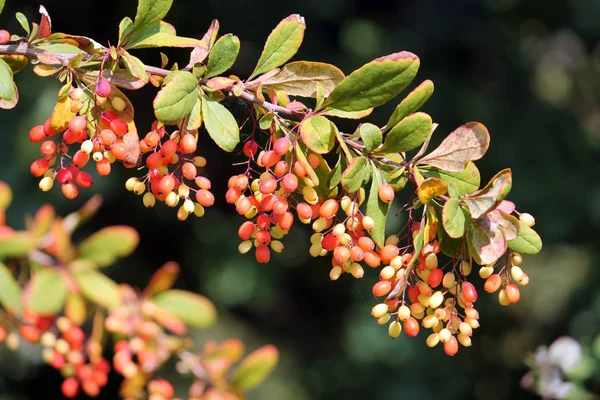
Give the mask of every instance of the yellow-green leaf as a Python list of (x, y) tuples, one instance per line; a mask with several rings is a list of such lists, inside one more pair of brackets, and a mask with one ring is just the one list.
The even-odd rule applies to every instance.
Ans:
[(82, 270), (74, 271), (73, 274), (75, 280), (82, 294), (91, 301), (105, 308), (110, 309), (120, 305), (121, 301), (118, 285), (108, 277), (94, 269), (84, 269)]
[(322, 96), (328, 96), (338, 83), (344, 79), (344, 73), (333, 65), (319, 62), (299, 61), (286, 64), (277, 74), (263, 81), (262, 85), (265, 90), (275, 90), (286, 94), (290, 96), (296, 96), (314, 98), (317, 96), (317, 82), (323, 90)]
[(269, 71), (283, 64), (295, 55), (301, 44), (304, 36), (304, 31), (306, 27), (304, 18), (297, 14), (294, 14), (281, 21), (268, 37), (258, 62), (254, 70), (248, 79), (251, 79), (258, 75)]
[(359, 133), (362, 140), (365, 146), (364, 151), (367, 153), (369, 153), (377, 148), (382, 142), (383, 138), (381, 130), (375, 125), (370, 123), (364, 123), (359, 126)]
[(14, 107), (17, 103), (18, 99), (18, 93), (17, 88), (13, 80), (13, 72), (10, 66), (2, 59), (0, 59), (0, 107), (6, 109), (10, 109)]
[(206, 76), (208, 78), (218, 75), (228, 70), (234, 63), (238, 55), (240, 48), (240, 41), (238, 37), (231, 34), (227, 34), (217, 40), (209, 54), (207, 66), (208, 72)]
[(324, 103), (324, 107), (348, 112), (360, 111), (379, 106), (392, 99), (412, 81), (418, 70), (420, 62), (417, 56), (409, 52), (399, 52), (373, 60), (352, 73), (337, 85)]
[(54, 132), (61, 132), (67, 129), (68, 123), (77, 115), (71, 109), (71, 100), (68, 96), (58, 101), (54, 108), (51, 118), (51, 127)]
[(137, 11), (132, 28), (134, 30), (140, 30), (157, 22), (163, 19), (171, 8), (173, 0), (139, 0), (138, 3)]
[(145, 69), (144, 63), (138, 58), (132, 55), (126, 51), (121, 52), (121, 57), (129, 73), (141, 81), (147, 84), (149, 77)]
[(459, 172), (444, 171), (434, 167), (425, 166), (419, 167), (419, 170), (425, 178), (438, 178), (443, 180), (448, 184), (453, 184), (457, 190), (457, 195), (464, 195), (472, 193), (478, 189), (480, 184), (480, 174), (476, 166), (473, 162), (468, 162), (464, 170)]
[(219, 147), (228, 152), (232, 152), (236, 147), (239, 142), (239, 127), (233, 115), (219, 102), (210, 100), (206, 95), (202, 95), (202, 118), (207, 131), (213, 140)]
[(168, 290), (157, 295), (153, 298), (153, 302), (158, 306), (167, 310), (180, 319), (189, 326), (200, 327), (207, 327), (213, 324), (216, 319), (216, 310), (212, 302), (205, 297), (194, 293), (181, 290)]
[(393, 128), (396, 124), (409, 115), (417, 111), (431, 96), (434, 90), (434, 86), (432, 80), (427, 80), (423, 82), (406, 96), (396, 108), (390, 117), (386, 125), (386, 130)]
[(191, 72), (185, 71), (173, 71), (164, 79), (162, 87), (156, 96), (153, 102), (154, 111), (157, 119), (166, 124), (176, 124), (191, 113), (198, 97), (198, 80)]
[(132, 253), (139, 243), (139, 235), (135, 229), (127, 226), (111, 226), (100, 230), (83, 241), (79, 247), (78, 257), (93, 261), (97, 266), (102, 267), (107, 266), (114, 263), (118, 258), (126, 256)]
[(442, 216), (442, 220), (443, 226), (445, 230), (451, 238), (459, 238), (463, 236), (465, 232), (466, 222), (466, 218), (460, 206), (460, 201), (457, 199), (450, 199), (443, 205)]
[(272, 345), (267, 345), (247, 355), (241, 362), (234, 371), (230, 381), (233, 386), (240, 390), (248, 390), (258, 385), (266, 379), (277, 365), (279, 356), (277, 348)]
[(308, 148), (314, 152), (320, 154), (325, 154), (331, 151), (334, 145), (336, 133), (336, 128), (334, 124), (324, 116), (312, 116), (307, 119), (301, 124), (300, 129), (301, 138)]
[(35, 273), (32, 278), (30, 295), (28, 304), (28, 308), (32, 311), (40, 315), (51, 315), (59, 313), (63, 308), (67, 294), (67, 282), (65, 276), (58, 271), (52, 268), (44, 268)]
[(359, 190), (363, 185), (363, 181), (370, 173), (370, 171), (366, 157), (361, 156), (354, 159), (346, 169), (343, 173), (341, 177), (341, 181), (342, 185), (347, 192), (353, 193)]
[(0, 258), (13, 257), (19, 257), (24, 256), (36, 247), (36, 239), (31, 233), (18, 231), (11, 234), (0, 239)]
[(171, 288), (178, 276), (180, 272), (180, 268), (178, 264), (174, 262), (169, 262), (165, 264), (154, 273), (151, 279), (146, 288), (145, 293), (148, 297), (164, 291)]
[(427, 113), (417, 112), (403, 119), (390, 130), (386, 136), (384, 144), (379, 152), (386, 153), (393, 153), (410, 151), (418, 147), (424, 142), (431, 132), (432, 126), (432, 119)]
[(520, 222), (520, 229), (518, 235), (515, 239), (508, 241), (508, 249), (527, 255), (534, 255), (540, 252), (542, 248), (542, 241), (540, 237), (535, 230), (524, 224)]
[(85, 321), (87, 317), (87, 311), (84, 299), (80, 294), (76, 293), (70, 293), (67, 297), (64, 312), (66, 317), (74, 324), (78, 326), (82, 325)]
[(13, 313), (20, 314), (22, 310), (21, 289), (10, 271), (4, 263), (0, 262), (0, 302), (4, 308)]
[(385, 203), (380, 200), (379, 195), (379, 189), (382, 183), (382, 178), (378, 170), (374, 166), (372, 169), (372, 181), (367, 202), (366, 211), (366, 215), (372, 218), (375, 223), (374, 227), (370, 233), (372, 239), (378, 246), (383, 247), (385, 240), (385, 228), (387, 216), (391, 207), (391, 203)]

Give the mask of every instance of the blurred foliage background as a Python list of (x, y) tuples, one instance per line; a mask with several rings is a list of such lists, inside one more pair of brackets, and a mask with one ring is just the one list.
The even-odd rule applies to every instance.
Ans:
[[(128, 224), (140, 230), (142, 242), (135, 255), (112, 268), (108, 275), (143, 288), (152, 273), (168, 259), (180, 262), (184, 271), (177, 286), (207, 295), (217, 304), (221, 318), (213, 329), (193, 333), (200, 343), (207, 338), (242, 337), (251, 349), (270, 342), (281, 350), (281, 363), (273, 377), (250, 394), (250, 399), (481, 399), (492, 400), (537, 398), (518, 387), (527, 353), (561, 335), (570, 335), (586, 343), (600, 331), (599, 252), (600, 224), (600, 3), (596, 0), (373, 1), (345, 0), (177, 0), (166, 19), (184, 36), (201, 37), (213, 18), (221, 20), (221, 34), (231, 32), (241, 37), (242, 51), (232, 73), (248, 77), (272, 28), (285, 16), (297, 12), (307, 19), (305, 42), (295, 59), (331, 62), (348, 73), (374, 58), (402, 50), (412, 51), (421, 58), (421, 70), (413, 86), (428, 78), (434, 80), (436, 91), (424, 108), (440, 126), (436, 132), (438, 140), (464, 122), (477, 120), (487, 125), (493, 139), (487, 156), (478, 163), (484, 181), (502, 168), (512, 167), (515, 179), (510, 199), (516, 202), (518, 210), (533, 213), (545, 245), (541, 256), (525, 258), (523, 268), (532, 278), (519, 303), (506, 309), (498, 304), (495, 296), (480, 295), (481, 328), (475, 333), (472, 347), (449, 359), (440, 348), (427, 349), (424, 336), (390, 340), (384, 327), (377, 326), (368, 312), (375, 302), (370, 287), (376, 280), (374, 271), (369, 271), (361, 281), (346, 277), (334, 283), (329, 280), (328, 260), (309, 257), (309, 230), (298, 225), (285, 240), (286, 250), (267, 265), (257, 265), (251, 255), (239, 256), (236, 231), (242, 219), (223, 200), (203, 217), (179, 224), (171, 208), (144, 209), (140, 198), (124, 190), (124, 182), (132, 171), (120, 169), (107, 178), (96, 179), (93, 190), (106, 198), (102, 212), (82, 229), (81, 235), (109, 224)], [(23, 227), (23, 215), (50, 201), (63, 213), (74, 209), (92, 194), (85, 190), (75, 202), (66, 201), (57, 190), (42, 194), (28, 168), (37, 155), (37, 146), (28, 142), (27, 131), (50, 116), (59, 84), (33, 75), (30, 68), (16, 76), (22, 99), (14, 111), (1, 111), (0, 178), (12, 184), (16, 199), (7, 218), (14, 227)], [(85, 35), (104, 43), (115, 42), (120, 18), (135, 15), (136, 1), (48, 0), (43, 3), (51, 14), (54, 31)], [(0, 350), (0, 399), (59, 398), (59, 374), (42, 364), (25, 349), (16, 355)], [(206, 139), (199, 153), (208, 159), (207, 173), (218, 197), (223, 199), (228, 176), (241, 171), (231, 166), (237, 156), (225, 157)], [(12, 32), (20, 30), (13, 14), (20, 10), (36, 21), (39, 2), (8, 0), (0, 25)], [(153, 88), (146, 88), (130, 96), (137, 106), (137, 128), (144, 133), (152, 121), (151, 103)], [(374, 112), (370, 121), (383, 126), (397, 100)], [(139, 52), (147, 64), (160, 65), (159, 52)], [(102, 398), (115, 399), (119, 383), (114, 381), (102, 392)], [(244, 104), (229, 103), (241, 120), (250, 111)], [(188, 55), (183, 51), (169, 51), (171, 59), (185, 65)], [(398, 229), (404, 221), (400, 217), (390, 222), (389, 229)], [(353, 124), (340, 125), (350, 131)]]

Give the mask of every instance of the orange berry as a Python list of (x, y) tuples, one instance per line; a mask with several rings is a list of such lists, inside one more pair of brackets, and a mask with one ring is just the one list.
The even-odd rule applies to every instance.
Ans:
[(255, 255), (258, 262), (261, 263), (268, 263), (270, 259), (270, 251), (267, 245), (259, 245), (256, 249)]
[(86, 128), (87, 123), (85, 117), (86, 116), (76, 116), (69, 122), (68, 126), (68, 130), (72, 131), (74, 133), (78, 133), (82, 131)]
[(248, 197), (244, 197), (239, 199), (236, 203), (236, 209), (239, 214), (242, 215), (246, 214), (250, 209), (252, 207), (252, 203), (250, 199)]
[(334, 265), (340, 265), (346, 262), (350, 257), (350, 252), (348, 248), (346, 247), (336, 247), (334, 250), (333, 255), (333, 259)]
[(373, 251), (371, 250), (367, 250), (365, 251), (364, 252), (364, 260), (366, 264), (373, 268), (375, 268), (380, 265), (381, 261), (379, 255)]
[(117, 139), (116, 135), (113, 131), (108, 129), (105, 129), (100, 132), (99, 137), (100, 141), (105, 145), (111, 145), (115, 143)]
[(296, 207), (296, 211), (299, 217), (303, 219), (311, 219), (312, 217), (312, 210), (311, 206), (306, 203), (302, 202), (298, 203)]
[(520, 291), (517, 285), (513, 284), (510, 284), (505, 287), (505, 291), (507, 300), (511, 303), (515, 303), (519, 301), (520, 297)]
[(273, 145), (273, 150), (276, 155), (281, 156), (288, 152), (289, 148), (290, 148), (291, 144), (290, 140), (286, 137), (283, 137), (276, 140)]
[(199, 189), (196, 193), (196, 199), (198, 203), (205, 207), (209, 207), (213, 205), (214, 203), (214, 198), (213, 194), (209, 191), (205, 189)]
[(440, 285), (442, 282), (444, 274), (442, 270), (438, 268), (437, 268), (433, 270), (432, 270), (427, 278), (427, 282), (429, 286), (434, 288)]
[(175, 185), (175, 180), (173, 176), (171, 175), (164, 175), (160, 180), (158, 186), (158, 194), (166, 194), (170, 192), (174, 189)]
[(48, 171), (49, 167), (49, 163), (47, 159), (42, 158), (35, 161), (34, 161), (30, 167), (30, 171), (32, 175), (36, 177), (40, 177), (42, 176)]
[(404, 322), (404, 330), (408, 336), (414, 337), (418, 335), (420, 328), (419, 324), (415, 318), (413, 317), (408, 317)]
[(299, 177), (304, 178), (308, 176), (308, 173), (306, 169), (303, 164), (302, 164), (298, 161), (297, 160), (294, 164), (294, 171)]
[(201, 189), (204, 189), (209, 190), (211, 187), (211, 183), (209, 179), (205, 177), (200, 177), (202, 176), (198, 177), (195, 180), (196, 185)]
[(294, 219), (293, 215), (291, 212), (287, 211), (287, 212), (283, 213), (280, 218), (277, 224), (281, 227), (280, 228), (286, 231), (288, 231), (291, 227), (293, 223)]
[(381, 261), (385, 264), (389, 264), (390, 261), (399, 254), (399, 248), (395, 245), (386, 245), (381, 249), (380, 253)]
[(181, 139), (179, 145), (182, 154), (189, 154), (195, 152), (197, 147), (197, 140), (195, 136), (189, 133), (186, 133)]
[(196, 178), (197, 172), (197, 168), (193, 163), (189, 162), (185, 162), (182, 166), (182, 174), (185, 178), (189, 180), (193, 180)]
[(43, 156), (47, 158), (50, 158), (55, 154), (56, 150), (56, 145), (53, 141), (49, 140), (45, 140), (40, 147), (40, 151)]
[(447, 355), (451, 356), (455, 355), (458, 351), (458, 341), (454, 335), (451, 335), (449, 339), (444, 342), (444, 350)]
[(247, 221), (242, 224), (238, 230), (238, 236), (243, 240), (249, 240), (252, 236), (254, 232), (255, 228), (255, 225), (251, 221)]
[(339, 208), (339, 204), (337, 200), (333, 199), (328, 199), (321, 205), (320, 210), (320, 216), (323, 218), (327, 219), (331, 218), (336, 215), (337, 212)]
[(372, 290), (374, 295), (377, 297), (380, 297), (385, 296), (391, 291), (392, 283), (388, 281), (379, 281), (374, 285)]
[(283, 176), (288, 172), (289, 168), (289, 166), (287, 162), (282, 160), (282, 161), (277, 162), (274, 169), (274, 175), (279, 178)]
[(313, 169), (317, 169), (319, 167), (320, 163), (320, 159), (314, 154), (310, 153), (307, 157), (307, 159), (310, 165)]
[(264, 245), (268, 245), (271, 241), (271, 236), (269, 232), (265, 230), (259, 230), (256, 234), (256, 239), (259, 244)]
[(61, 386), (61, 390), (63, 394), (66, 398), (72, 398), (76, 397), (79, 391), (79, 383), (76, 378), (72, 377), (68, 377), (70, 378), (65, 379), (62, 384)]
[(43, 125), (37, 125), (32, 128), (29, 133), (29, 137), (31, 141), (35, 143), (42, 142), (48, 136), (44, 133), (44, 129)]
[(111, 146), (110, 149), (111, 152), (117, 160), (123, 160), (127, 157), (128, 151), (124, 143), (120, 142), (121, 143), (116, 143)]
[(489, 293), (493, 293), (498, 290), (501, 285), (502, 281), (502, 280), (501, 276), (497, 274), (492, 274), (494, 275), (489, 276), (486, 281), (484, 285), (484, 290)]
[(235, 203), (240, 198), (241, 194), (241, 193), (237, 188), (233, 187), (228, 189), (225, 196), (226, 201), (231, 204)]
[(358, 239), (358, 245), (363, 251), (367, 251), (372, 250), (375, 248), (375, 244), (373, 240), (368, 237), (364, 236)]
[(465, 301), (469, 303), (472, 303), (476, 301), (478, 297), (477, 292), (475, 288), (471, 283), (467, 282), (464, 282), (462, 286), (462, 295)]
[(110, 174), (111, 169), (111, 165), (109, 161), (106, 157), (105, 157), (98, 161), (96, 163), (96, 169), (99, 175), (102, 176), (106, 176)]
[(70, 182), (72, 183), (63, 184), (61, 187), (62, 192), (64, 196), (68, 199), (73, 199), (77, 197), (78, 195), (78, 190), (74, 183)]
[(394, 192), (393, 188), (389, 184), (385, 183), (384, 184), (380, 186), (378, 193), (379, 194), (379, 198), (385, 203), (389, 203), (393, 201), (395, 195)]
[(260, 160), (263, 166), (267, 167), (271, 167), (275, 165), (280, 159), (280, 157), (273, 151), (272, 150), (264, 152)]
[(270, 178), (261, 182), (260, 187), (260, 192), (264, 194), (270, 194), (274, 192), (277, 188), (277, 182), (274, 178)]
[(288, 192), (294, 192), (298, 186), (298, 179), (295, 174), (289, 173), (283, 177), (282, 184), (283, 188)]
[(364, 258), (364, 253), (362, 249), (358, 246), (353, 246), (350, 250), (350, 258), (354, 261), (358, 262), (363, 260)]
[(163, 158), (169, 158), (173, 156), (176, 152), (178, 148), (178, 144), (173, 140), (168, 140), (163, 143), (163, 144), (161, 148), (160, 153)]

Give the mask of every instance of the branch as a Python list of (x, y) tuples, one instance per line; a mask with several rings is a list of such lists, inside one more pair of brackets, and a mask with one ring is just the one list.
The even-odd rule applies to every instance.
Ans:
[[(94, 55), (89, 53), (85, 54), (59, 53), (33, 48), (26, 42), (21, 43), (0, 45), (0, 55), (19, 55), (34, 58), (38, 58), (39, 55), (44, 55), (55, 59), (66, 65), (75, 57), (80, 55), (83, 56), (83, 60), (90, 60)], [(304, 113), (290, 110), (284, 107), (265, 101), (259, 99), (253, 94), (247, 90), (243, 90), (239, 97), (249, 102), (254, 103), (266, 109), (270, 112), (285, 115), (301, 121), (305, 116)], [(144, 65), (145, 71), (151, 75), (165, 77), (173, 71), (162, 68), (146, 65)], [(232, 86), (221, 89), (232, 94), (233, 94)], [(119, 65), (123, 66), (120, 62)]]

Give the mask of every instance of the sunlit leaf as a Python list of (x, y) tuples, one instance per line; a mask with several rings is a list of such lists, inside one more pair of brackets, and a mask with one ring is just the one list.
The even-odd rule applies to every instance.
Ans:
[(451, 238), (459, 238), (464, 236), (466, 224), (466, 217), (460, 206), (460, 201), (457, 199), (450, 199), (443, 205), (442, 216), (443, 227)]
[(4, 308), (13, 313), (20, 314), (22, 310), (21, 289), (11, 272), (4, 263), (0, 262), (0, 302)]
[(208, 70), (206, 77), (209, 78), (220, 74), (228, 70), (234, 63), (238, 55), (240, 48), (240, 41), (238, 37), (231, 34), (227, 34), (217, 40), (209, 54), (207, 66)]
[(153, 102), (154, 111), (157, 119), (166, 124), (175, 124), (190, 114), (198, 98), (198, 80), (191, 72), (185, 71), (172, 71), (164, 80), (161, 89), (156, 96)]
[(419, 160), (419, 164), (424, 164), (436, 167), (443, 170), (456, 172), (463, 171), (468, 161), (472, 161), (480, 159), (488, 149), (490, 137), (486, 127), (477, 122), (472, 122), (464, 125), (455, 130), (447, 137), (442, 142), (436, 149)]
[(344, 77), (343, 72), (333, 65), (319, 62), (299, 61), (286, 64), (276, 75), (262, 81), (263, 88), (267, 90), (272, 89), (286, 94), (290, 96), (295, 96), (315, 98), (317, 94), (317, 82), (323, 90), (323, 96), (328, 96), (335, 87)]
[(247, 355), (235, 369), (230, 381), (233, 386), (240, 390), (248, 390), (258, 385), (266, 379), (277, 365), (279, 356), (277, 348), (271, 345), (267, 345)]
[(139, 0), (138, 3), (137, 11), (132, 28), (134, 30), (140, 30), (161, 20), (166, 16), (172, 5), (173, 0)]
[(14, 74), (24, 69), (28, 64), (29, 59), (25, 56), (21, 55), (1, 55), (0, 59), (5, 61), (9, 66)]
[(384, 144), (379, 152), (386, 153), (405, 152), (415, 149), (424, 142), (431, 132), (433, 123), (431, 117), (427, 114), (421, 112), (417, 112), (403, 119), (389, 131), (386, 136)]
[(396, 124), (409, 115), (417, 111), (431, 96), (434, 90), (434, 86), (432, 80), (427, 80), (423, 82), (406, 96), (396, 108), (390, 117), (386, 125), (386, 130), (393, 128)]
[(467, 242), (470, 250), (470, 254), (479, 265), (490, 264), (495, 262), (506, 252), (507, 246), (507, 242), (501, 230), (490, 231), (484, 229), (476, 223), (468, 224), (467, 235)]
[(444, 171), (434, 167), (424, 166), (420, 166), (419, 170), (424, 177), (437, 178), (444, 180), (448, 184), (454, 184), (459, 195), (464, 195), (472, 193), (478, 189), (480, 184), (480, 175), (476, 165), (472, 162), (468, 162), (464, 170), (457, 172)]
[(121, 52), (121, 58), (130, 74), (132, 75), (141, 81), (147, 84), (149, 77), (145, 69), (144, 63), (138, 58), (125, 51)]
[(97, 266), (102, 267), (112, 264), (119, 258), (129, 255), (134, 251), (139, 242), (139, 235), (135, 229), (127, 226), (111, 226), (100, 230), (83, 241), (79, 247), (78, 256), (93, 261)]
[(108, 309), (111, 309), (119, 305), (121, 302), (118, 285), (105, 275), (94, 269), (83, 269), (73, 273), (74, 278), (82, 294), (91, 301)]
[(76, 293), (69, 293), (66, 300), (65, 309), (65, 316), (74, 324), (79, 326), (83, 324), (86, 320), (87, 316), (87, 311), (84, 299), (80, 294)]
[(77, 115), (71, 109), (71, 100), (69, 96), (57, 101), (52, 114), (50, 126), (54, 132), (61, 132), (67, 129), (68, 123)]
[(304, 121), (300, 126), (300, 133), (303, 141), (309, 149), (318, 154), (326, 154), (332, 150), (335, 142), (336, 127), (332, 122), (325, 117), (321, 116), (312, 116)]
[(153, 275), (145, 290), (145, 295), (150, 296), (164, 291), (170, 289), (179, 275), (180, 271), (180, 268), (178, 264), (174, 262), (168, 262), (156, 271)]
[(337, 117), (347, 119), (361, 119), (371, 114), (374, 108), (371, 107), (365, 110), (357, 111), (345, 111), (334, 109), (329, 109), (324, 112), (324, 115)]
[(418, 197), (422, 204), (427, 204), (435, 197), (443, 195), (447, 193), (447, 184), (443, 180), (436, 178), (427, 178), (418, 186), (417, 193)]
[(167, 290), (157, 295), (153, 298), (153, 302), (158, 306), (171, 312), (189, 326), (200, 327), (207, 327), (213, 324), (216, 319), (216, 310), (212, 302), (205, 297), (194, 293), (181, 290)]
[(352, 73), (337, 85), (324, 103), (325, 109), (334, 109), (349, 112), (361, 111), (384, 104), (393, 98), (411, 82), (416, 74), (420, 63), (417, 56), (409, 52), (399, 52), (373, 60)]
[(239, 129), (237, 122), (231, 112), (218, 102), (210, 100), (206, 95), (202, 95), (202, 116), (206, 129), (213, 140), (220, 148), (228, 152), (232, 152), (236, 147), (240, 140)]
[(163, 47), (169, 47), (188, 48), (200, 45), (200, 41), (193, 38), (177, 36), (175, 29), (172, 25), (162, 21), (153, 24), (139, 31), (135, 31), (129, 39), (125, 48), (130, 49), (152, 48)]
[(542, 241), (540, 237), (535, 230), (520, 222), (520, 228), (518, 236), (514, 239), (508, 242), (508, 247), (513, 251), (528, 255), (534, 255), (540, 252), (542, 248)]
[(28, 35), (30, 35), (31, 32), (28, 19), (27, 18), (23, 13), (19, 12), (16, 13), (16, 18), (19, 23), (24, 30), (27, 34)]
[(343, 173), (341, 177), (341, 183), (345, 190), (349, 193), (354, 193), (362, 187), (365, 176), (370, 174), (370, 169), (366, 157), (362, 156), (354, 159), (346, 169)]
[(31, 285), (31, 290), (27, 308), (40, 315), (53, 315), (58, 313), (63, 309), (67, 294), (67, 282), (65, 276), (54, 268), (44, 268), (33, 274)]
[(362, 140), (365, 146), (364, 150), (368, 153), (376, 149), (382, 142), (383, 138), (381, 130), (377, 126), (373, 124), (368, 123), (364, 123), (359, 126), (359, 133)]
[(378, 246), (383, 247), (385, 239), (385, 228), (387, 216), (391, 207), (391, 203), (385, 203), (379, 199), (379, 188), (382, 183), (381, 177), (379, 171), (373, 166), (372, 173), (371, 186), (367, 200), (366, 215), (372, 218), (375, 223), (374, 227), (370, 233), (372, 239)]
[(304, 31), (306, 27), (304, 18), (297, 14), (293, 14), (281, 21), (274, 29), (268, 37), (258, 62), (254, 70), (248, 79), (251, 79), (258, 75), (269, 71), (283, 64), (296, 54), (302, 42), (304, 35)]
[(465, 198), (465, 202), (472, 217), (476, 219), (493, 209), (498, 204), (508, 195), (512, 186), (512, 175), (510, 169), (505, 169), (496, 174), (484, 188), (472, 194)]
[(219, 24), (218, 20), (213, 20), (209, 28), (203, 37), (200, 41), (194, 48), (190, 56), (190, 60), (186, 68), (192, 68), (195, 64), (203, 62), (208, 55), (210, 50), (215, 42), (218, 32), (219, 28)]

